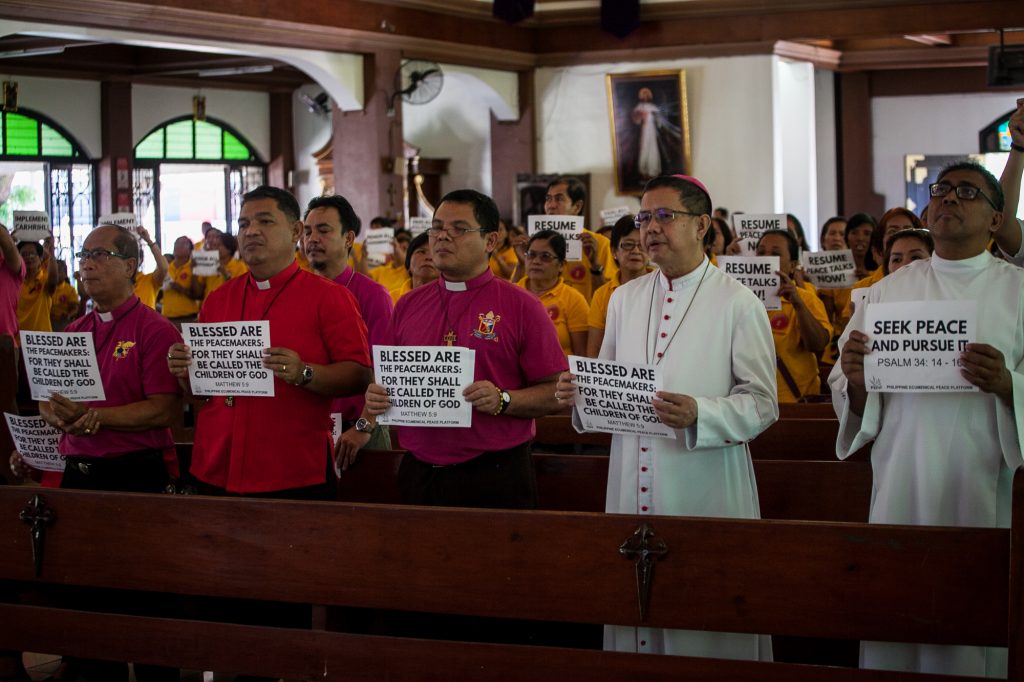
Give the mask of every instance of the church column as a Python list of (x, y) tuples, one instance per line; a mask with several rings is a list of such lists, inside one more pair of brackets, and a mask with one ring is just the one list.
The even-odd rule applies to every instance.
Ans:
[(394, 88), (394, 77), (401, 63), (401, 54), (395, 50), (384, 50), (364, 56), (364, 110), (343, 112), (335, 103), (332, 109), (333, 131), (333, 166), (336, 192), (348, 198), (365, 225), (376, 215), (399, 217), (403, 214), (402, 178), (395, 173), (394, 161), (403, 158), (403, 142), (401, 108), (401, 98), (396, 98), (394, 115), (388, 116), (389, 99)]
[(133, 143), (131, 83), (104, 81), (101, 85), (101, 117), (102, 149), (97, 171), (99, 215), (121, 212), (132, 212), (134, 203), (132, 194), (133, 182), (132, 174), (134, 147)]
[(535, 171), (536, 163), (534, 115), (534, 79), (532, 70), (519, 73), (519, 118), (515, 121), (500, 121), (491, 113), (491, 167), (492, 193), (501, 215), (508, 219), (512, 220), (515, 195), (515, 181), (517, 173), (531, 173)]
[(885, 210), (885, 198), (874, 191), (872, 118), (870, 76), (866, 71), (838, 74), (837, 118), (839, 185), (838, 207), (840, 213), (847, 216), (860, 212), (866, 212), (878, 218)]
[(294, 193), (294, 188), (291, 176), (295, 166), (295, 154), (294, 150), (292, 92), (271, 92), (270, 97), (270, 157), (268, 161), (268, 183), (273, 186), (286, 189)]

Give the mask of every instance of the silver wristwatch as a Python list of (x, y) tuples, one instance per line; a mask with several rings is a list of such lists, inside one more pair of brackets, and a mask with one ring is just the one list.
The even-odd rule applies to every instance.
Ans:
[(300, 386), (304, 386), (310, 383), (313, 379), (313, 369), (310, 365), (306, 364), (302, 370), (301, 379), (298, 385)]
[(361, 433), (372, 433), (376, 425), (365, 418), (360, 417), (355, 423), (354, 429)]

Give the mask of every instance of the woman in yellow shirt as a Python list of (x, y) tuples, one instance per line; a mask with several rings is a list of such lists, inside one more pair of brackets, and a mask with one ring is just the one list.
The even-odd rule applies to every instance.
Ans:
[(610, 240), (613, 255), (618, 267), (618, 272), (607, 282), (595, 291), (591, 302), (588, 323), (587, 357), (597, 357), (604, 337), (608, 305), (612, 294), (618, 287), (651, 271), (639, 230), (636, 226), (632, 214), (619, 219), (612, 228)]
[(527, 275), (517, 284), (535, 295), (544, 306), (555, 328), (564, 353), (584, 356), (586, 351), (589, 305), (580, 292), (564, 283), (561, 277), (561, 271), (566, 259), (566, 244), (562, 235), (550, 230), (536, 232), (529, 240), (526, 253)]
[(66, 262), (61, 261), (57, 263), (59, 285), (58, 285), (52, 297), (51, 315), (51, 323), (54, 331), (63, 331), (67, 324), (74, 320), (78, 315), (80, 299), (75, 287), (69, 281)]
[(230, 234), (220, 234), (215, 244), (208, 244), (216, 247), (219, 253), (218, 274), (210, 276), (194, 277), (201, 292), (202, 301), (205, 302), (209, 295), (227, 281), (235, 277), (245, 274), (248, 270), (247, 265), (234, 256), (238, 248), (238, 242), (236, 237)]
[[(27, 331), (52, 331), (51, 316), (52, 298), (59, 282), (56, 262), (53, 250), (53, 238), (47, 238), (45, 248), (37, 242), (20, 242), (17, 247), (26, 267), (26, 274), (18, 296), (17, 312), (19, 329)], [(47, 258), (44, 263), (44, 252)]]
[(518, 262), (518, 258), (515, 249), (512, 244), (511, 235), (504, 220), (500, 220), (498, 232), (499, 237), (498, 245), (492, 253), (489, 261), (490, 269), (497, 277), (507, 280), (511, 280)]

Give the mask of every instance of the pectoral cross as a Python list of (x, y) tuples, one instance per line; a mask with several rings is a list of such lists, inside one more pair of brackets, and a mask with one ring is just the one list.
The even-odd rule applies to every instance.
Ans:
[(443, 340), (446, 346), (453, 346), (456, 340), (456, 335), (455, 330), (451, 329), (443, 336)]
[(19, 514), (19, 519), (30, 527), (32, 542), (32, 555), (36, 577), (40, 577), (42, 568), (45, 534), (45, 528), (55, 520), (56, 516), (52, 509), (47, 506), (45, 499), (40, 495), (34, 495), (28, 504)]
[(225, 397), (225, 405), (228, 407), (233, 407), (234, 403), (234, 397), (229, 395)]
[(620, 546), (619, 551), (622, 556), (635, 561), (636, 584), (640, 621), (645, 621), (649, 604), (654, 572), (654, 563), (668, 553), (668, 547), (664, 541), (654, 537), (654, 530), (645, 522), (636, 532)]

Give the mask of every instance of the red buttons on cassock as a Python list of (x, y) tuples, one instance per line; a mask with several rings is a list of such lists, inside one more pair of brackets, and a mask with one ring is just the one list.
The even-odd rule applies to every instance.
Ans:
[(648, 512), (648, 508), (646, 505), (641, 507), (641, 510), (646, 512), (647, 510)]

